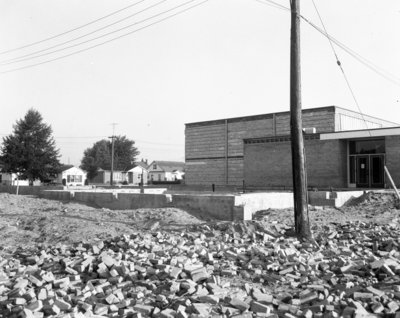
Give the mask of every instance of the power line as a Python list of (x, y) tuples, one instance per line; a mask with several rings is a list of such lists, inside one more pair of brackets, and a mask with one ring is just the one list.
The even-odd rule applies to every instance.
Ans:
[(138, 142), (147, 144), (160, 145), (164, 145), (179, 146), (183, 146), (182, 142), (181, 144), (169, 143), (152, 142), (149, 141), (141, 140), (136, 139), (135, 142)]
[[(353, 50), (336, 39), (331, 35), (324, 31), (302, 15), (299, 17), (306, 22), (316, 30), (326, 37), (336, 45), (359, 62), (377, 74), (396, 85), (400, 86), (400, 78), (381, 68), (372, 62), (362, 56)], [(254, 0), (265, 5), (273, 6), (286, 11), (290, 11), (290, 9), (282, 5), (271, 0)]]
[[(57, 140), (58, 143), (86, 143), (91, 141), (77, 141), (75, 140), (90, 139), (106, 139), (109, 137), (104, 135), (100, 135), (98, 136), (53, 136), (53, 138)], [(155, 142), (146, 140), (138, 139), (134, 139), (135, 144), (139, 143), (144, 144), (156, 145), (167, 146), (178, 146), (180, 147), (185, 145), (182, 143), (175, 143)], [(0, 133), (0, 136), (8, 136), (11, 134), (8, 134)], [(61, 141), (58, 139), (68, 139), (66, 140), (61, 140)]]
[[(83, 35), (80, 36), (43, 49), (14, 58), (0, 61), (0, 65), (7, 65), (21, 62), (47, 55), (51, 54), (67, 49), (83, 44), (87, 43), (119, 31), (123, 30), (124, 28), (106, 34), (74, 45), (39, 55), (34, 55), (36, 54), (47, 51), (81, 39), (105, 29), (122, 22), (157, 6), (163, 3), (168, 0), (162, 0), (158, 2), (141, 10), (107, 25)], [(135, 25), (134, 23), (129, 26)], [(140, 21), (136, 23), (144, 22)]]
[[(183, 6), (187, 3), (185, 3), (166, 11), (157, 14), (134, 23), (110, 32), (104, 34), (84, 41), (75, 44), (56, 50), (51, 51), (46, 53), (34, 56), (30, 58), (21, 59), (21, 60), (4, 64), (4, 65), (21, 62), (24, 61), (48, 55), (66, 50), (97, 40), (126, 29), (131, 28), (131, 27), (147, 21), (173, 10), (181, 6)], [(162, 1), (155, 4), (145, 9), (140, 12), (139, 13), (143, 12), (165, 1), (163, 0)], [(196, 0), (192, 0), (188, 2), (191, 2)], [(77, 40), (75, 38), (72, 41)], [(42, 51), (46, 51), (48, 49), (46, 49)], [(83, 36), (79, 38), (86, 37), (84, 36)], [(65, 41), (65, 43), (60, 44), (62, 45), (66, 43)], [(94, 33), (96, 32), (91, 32)], [(72, 42), (68, 41), (67, 42)]]
[(35, 42), (15, 48), (0, 52), (0, 55), (19, 50), (39, 44), (48, 41), (62, 36), (73, 32), (93, 24), (97, 22), (107, 18), (118, 13), (128, 9), (141, 3), (145, 1), (146, 0), (140, 0), (140, 1), (120, 9), (109, 14), (82, 25), (66, 31), (55, 35)]
[[(370, 136), (372, 136), (365, 118), (354, 92), (346, 75), (337, 54), (335, 49), (330, 38), (328, 37), (329, 42), (332, 50), (335, 56), (337, 64), (339, 67), (343, 75), (348, 88), (351, 94), (360, 114), (368, 132)], [(314, 1), (315, 0), (312, 0), (312, 2), (316, 11), (320, 21), (325, 33), (328, 34), (324, 23), (317, 7)]]
[(342, 43), (327, 33), (323, 30), (307, 19), (303, 17), (301, 18), (319, 32), (325, 36), (351, 56), (359, 62), (377, 74), (396, 85), (400, 86), (400, 79), (394, 75), (384, 70), (365, 58)]
[[(209, 0), (204, 0), (198, 3), (181, 10), (161, 19), (144, 26), (137, 29), (108, 40), (74, 52), (55, 58), (45, 61), (25, 66), (12, 69), (5, 71), (0, 72), (0, 74), (4, 74), (21, 70), (41, 65), (49, 63), (74, 55), (87, 51), (96, 47), (100, 46), (127, 36), (140, 31), (169, 19), (190, 10), (191, 9), (201, 5), (207, 2)], [(186, 2), (171, 9), (165, 11), (145, 20), (148, 20), (174, 10), (181, 7), (186, 5), (196, 0), (191, 0)]]
[(287, 11), (289, 10), (290, 12), (290, 9), (284, 6), (273, 1), (271, 1), (265, 0), (269, 2), (265, 2), (260, 0), (254, 0), (256, 1), (266, 5), (268, 5), (272, 7), (274, 7), (282, 10)]
[(85, 139), (102, 138), (107, 138), (107, 136), (79, 136), (75, 137), (71, 136), (70, 137), (66, 136), (58, 136), (53, 138), (60, 139)]

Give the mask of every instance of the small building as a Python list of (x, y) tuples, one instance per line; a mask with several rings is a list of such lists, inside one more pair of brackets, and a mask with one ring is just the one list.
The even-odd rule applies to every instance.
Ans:
[(178, 182), (182, 180), (185, 173), (185, 162), (167, 161), (154, 161), (148, 166), (149, 176), (149, 180), (155, 182)]
[(140, 161), (131, 169), (127, 171), (127, 180), (128, 184), (137, 185), (147, 185), (148, 183), (149, 172), (147, 168), (148, 166), (146, 162)]
[(61, 171), (55, 180), (56, 184), (57, 183), (69, 186), (84, 186), (87, 178), (87, 173), (83, 170), (77, 167), (71, 166), (64, 166)]
[[(292, 188), (291, 142), (290, 133), (290, 111), (201, 122), (186, 124), (185, 135), (186, 184), (207, 185), (211, 184), (240, 186), (244, 183), (247, 187), (264, 188)], [(303, 109), (302, 114), (307, 171), (308, 186), (318, 188), (383, 188), (388, 186), (388, 180), (383, 169), (386, 165), (396, 184), (400, 186), (400, 125), (389, 121), (377, 118), (336, 106)]]
[[(18, 186), (16, 185), (23, 186), (29, 186), (29, 180), (18, 179), (18, 178), (16, 173), (12, 173), (0, 172), (0, 183), (1, 185), (5, 185)], [(40, 180), (34, 180), (33, 184), (31, 185), (36, 186), (42, 185)]]
[[(111, 180), (111, 170), (104, 170), (100, 168), (101, 169), (98, 169), (97, 175), (93, 178), (89, 180), (91, 184), (110, 184)], [(125, 182), (126, 180), (127, 173), (124, 171), (114, 170), (113, 173), (113, 184), (121, 184)]]
[[(3, 168), (0, 164), (0, 185), (23, 186), (29, 186), (29, 180), (27, 180), (21, 179), (21, 175), (18, 181), (18, 174), (16, 173), (3, 172)], [(40, 186), (42, 181), (38, 180), (34, 180), (33, 184), (31, 185), (36, 186)]]

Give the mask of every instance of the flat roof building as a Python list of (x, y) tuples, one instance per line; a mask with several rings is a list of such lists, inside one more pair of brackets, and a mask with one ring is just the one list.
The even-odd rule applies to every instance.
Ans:
[[(240, 186), (244, 182), (247, 187), (272, 188), (292, 188), (292, 173), (290, 135), (290, 112), (275, 113), (191, 123), (186, 124), (185, 139), (186, 185), (233, 185)], [(400, 125), (389, 121), (376, 118), (336, 106), (330, 106), (302, 110), (303, 120), (308, 186), (319, 188), (347, 188), (351, 187), (366, 188), (382, 188), (386, 186), (384, 167), (386, 165), (396, 183), (400, 185)]]

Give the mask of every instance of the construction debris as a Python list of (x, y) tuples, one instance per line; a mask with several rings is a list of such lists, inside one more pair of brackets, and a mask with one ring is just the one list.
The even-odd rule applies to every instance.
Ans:
[(233, 223), (193, 225), (182, 231), (139, 232), (93, 243), (82, 243), (72, 246), (59, 243), (52, 246), (39, 245), (35, 252), (19, 249), (12, 258), (0, 258), (0, 316), (33, 318), (50, 317), (78, 318), (83, 317), (159, 317), (163, 318), (208, 317), (287, 317), (325, 318), (346, 317), (364, 318), (383, 317), (400, 317), (400, 279), (399, 222), (393, 222), (387, 226), (361, 222), (350, 222), (343, 225), (336, 225), (315, 233), (315, 244), (303, 243), (285, 234), (288, 229), (273, 223), (263, 228), (254, 223)]

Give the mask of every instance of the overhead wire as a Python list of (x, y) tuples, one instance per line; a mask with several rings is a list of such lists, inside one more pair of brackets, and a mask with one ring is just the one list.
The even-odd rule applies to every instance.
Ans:
[(77, 44), (57, 50), (49, 52), (44, 54), (36, 55), (36, 54), (50, 50), (54, 48), (59, 47), (86, 37), (90, 35), (101, 31), (131, 18), (137, 15), (153, 8), (167, 1), (168, 0), (162, 0), (158, 2), (139, 11), (129, 15), (110, 24), (108, 24), (100, 28), (80, 36), (60, 43), (54, 45), (43, 49), (39, 50), (17, 57), (10, 59), (0, 61), (0, 65), (8, 65), (21, 62), (55, 53), (64, 50), (87, 43), (98, 39), (103, 37), (120, 31), (124, 29), (124, 28), (119, 29), (96, 38), (87, 40)]
[[(302, 20), (303, 20), (312, 27), (326, 37), (336, 45), (359, 62), (368, 68), (372, 71), (394, 84), (400, 87), (400, 78), (381, 68), (361, 55), (350, 48), (316, 25), (308, 19), (302, 15), (299, 15)], [(270, 5), (286, 11), (291, 11), (290, 9), (274, 1), (270, 0), (254, 0), (265, 5)]]
[[(365, 119), (364, 113), (362, 111), (357, 98), (356, 97), (351, 85), (341, 63), (334, 47), (330, 38), (328, 37), (327, 37), (330, 44), (332, 50), (335, 56), (337, 65), (338, 65), (342, 73), (348, 88), (351, 94), (360, 114), (368, 132), (371, 137), (371, 131), (370, 131), (366, 120)], [(315, 0), (312, 0), (312, 2), (316, 11), (322, 26), (326, 34), (328, 34), (324, 23), (317, 7), (314, 1)]]
[[(53, 138), (58, 140), (59, 139), (99, 139), (103, 138), (104, 139), (108, 139), (108, 136), (106, 135), (94, 135), (92, 136), (54, 136)], [(158, 145), (166, 145), (177, 146), (181, 146), (184, 144), (180, 143), (171, 143), (159, 142), (155, 142), (146, 140), (138, 139), (134, 139), (135, 143), (140, 143)], [(11, 134), (0, 133), (0, 136), (8, 136)]]
[(6, 50), (4, 51), (0, 51), (0, 55), (16, 51), (36, 45), (45, 42), (65, 35), (86, 27), (93, 24), (126, 10), (139, 4), (147, 0), (141, 0), (137, 2), (120, 9), (113, 12), (89, 22), (74, 28), (44, 39), (37, 41), (18, 47), (11, 49)]
[(289, 10), (289, 11), (291, 10), (286, 7), (280, 4), (273, 1), (263, 2), (265, 1), (259, 0), (254, 0), (256, 1), (263, 4), (268, 5), (272, 7), (274, 7), (285, 11)]
[[(72, 52), (52, 59), (41, 62), (4, 71), (1, 71), (0, 74), (4, 74), (13, 72), (45, 64), (72, 56), (89, 50), (106, 44), (113, 41), (117, 40), (135, 33), (145, 29), (149, 27), (160, 23), (178, 15), (188, 11), (205, 3), (209, 0), (204, 0), (200, 2), (192, 5), (186, 8), (180, 10), (167, 16), (142, 27), (108, 40), (102, 42), (77, 51)], [(157, 14), (149, 18), (147, 18), (141, 21), (142, 22), (155, 18), (189, 4), (197, 0), (191, 0), (184, 3), (174, 7), (170, 9)], [(137, 22), (133, 25), (138, 24)], [(121, 29), (128, 28), (126, 27)]]
[(302, 19), (334, 43), (359, 62), (377, 74), (396, 85), (400, 86), (400, 79), (394, 75), (384, 70), (365, 58), (342, 43), (330, 35), (310, 21), (302, 16)]

